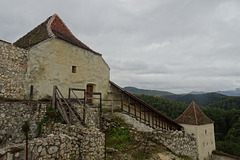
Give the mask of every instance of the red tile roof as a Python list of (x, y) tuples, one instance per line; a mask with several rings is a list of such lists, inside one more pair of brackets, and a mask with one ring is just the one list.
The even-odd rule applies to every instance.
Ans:
[(207, 124), (214, 123), (213, 121), (204, 114), (194, 101), (193, 101), (183, 113), (183, 114), (176, 119), (175, 122), (182, 124), (198, 125), (202, 125)]
[(94, 51), (75, 37), (64, 23), (57, 14), (54, 14), (54, 15), (48, 18), (48, 19), (38, 26), (21, 38), (14, 43), (16, 46), (27, 49), (47, 39), (52, 37), (56, 37), (65, 41), (69, 43), (74, 45), (92, 52), (98, 55), (102, 55), (99, 53)]

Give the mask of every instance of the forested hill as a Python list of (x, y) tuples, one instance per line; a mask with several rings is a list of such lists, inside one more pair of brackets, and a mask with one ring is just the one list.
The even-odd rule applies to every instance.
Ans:
[(161, 97), (167, 98), (177, 102), (183, 102), (187, 104), (189, 104), (193, 101), (194, 101), (200, 106), (205, 106), (222, 100), (222, 101), (228, 98), (228, 96), (213, 92), (212, 93), (194, 94), (174, 94), (170, 92), (165, 91), (149, 90), (144, 89), (140, 89), (133, 87), (125, 87), (124, 89), (133, 94), (140, 94), (156, 96)]
[(171, 95), (167, 95), (162, 97), (168, 98), (174, 101), (181, 102), (185, 102), (183, 103), (189, 104), (193, 101), (195, 101), (198, 105), (203, 106), (208, 105), (208, 104), (217, 102), (221, 100), (223, 100), (227, 98), (227, 96), (223, 95), (213, 92), (212, 93), (198, 94), (187, 94)]
[[(207, 104), (210, 106), (200, 107), (207, 116), (214, 121), (215, 131), (216, 145), (217, 149), (222, 151), (233, 155), (240, 156), (240, 108), (240, 97), (227, 97), (226, 95), (225, 99), (221, 100), (221, 98), (213, 103)], [(140, 99), (152, 106), (164, 114), (173, 119), (175, 119), (183, 113), (183, 112), (190, 103), (187, 104), (182, 102), (177, 102), (161, 97), (146, 95), (135, 95)]]
[(144, 89), (140, 89), (133, 87), (124, 87), (125, 90), (133, 94), (142, 94), (156, 96), (160, 96), (158, 97), (169, 95), (173, 95), (173, 93), (165, 91), (150, 90)]

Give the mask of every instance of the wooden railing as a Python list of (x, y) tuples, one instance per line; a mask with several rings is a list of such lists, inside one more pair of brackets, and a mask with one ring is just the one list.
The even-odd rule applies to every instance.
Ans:
[[(82, 110), (83, 118), (83, 122), (85, 125), (86, 113), (86, 91), (85, 89), (69, 88), (69, 92), (68, 97), (69, 102), (76, 102), (81, 106), (83, 106)], [(78, 95), (74, 92), (77, 91), (81, 93), (82, 91), (83, 97), (76, 96)], [(73, 96), (73, 97), (71, 96), (72, 94)]]
[(67, 124), (71, 124), (70, 114), (71, 115), (73, 115), (76, 119), (77, 121), (81, 123), (85, 126), (85, 123), (83, 119), (77, 111), (72, 107), (70, 102), (66, 99), (64, 97), (60, 91), (57, 86), (53, 86), (53, 95), (52, 104), (53, 108), (57, 109), (59, 111), (63, 118), (67, 123)]
[[(99, 108), (99, 116), (100, 128), (102, 124), (101, 116), (102, 118), (102, 97), (101, 93), (97, 92), (86, 92), (86, 90), (85, 89), (69, 88), (68, 99), (64, 98), (64, 97), (57, 86), (54, 86), (53, 89), (53, 93), (52, 106), (58, 110), (62, 116), (63, 118), (67, 123), (67, 124), (71, 124), (71, 120), (70, 116), (73, 115), (76, 119), (78, 121), (84, 125), (85, 127), (86, 125), (86, 107), (93, 108)], [(76, 108), (73, 107), (72, 102), (78, 103), (81, 107), (82, 105), (82, 112), (80, 109), (79, 113)], [(95, 101), (99, 100), (99, 103), (91, 104), (87, 104), (87, 100), (89, 100), (90, 99), (95, 100)], [(86, 95), (92, 95), (91, 97), (87, 97)], [(79, 92), (78, 94), (76, 93)]]

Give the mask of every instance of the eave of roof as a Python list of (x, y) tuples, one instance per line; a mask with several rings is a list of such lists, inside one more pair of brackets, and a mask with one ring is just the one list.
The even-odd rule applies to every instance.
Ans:
[(123, 91), (121, 92), (129, 96), (137, 101), (148, 108), (149, 109), (162, 117), (173, 124), (179, 127), (180, 128), (182, 128), (182, 126), (177, 123), (176, 122), (165, 115), (163, 114), (162, 113), (151, 106), (144, 102), (140, 99), (128, 92), (113, 82), (111, 80), (110, 83), (120, 90)]
[(182, 114), (183, 115), (181, 115), (174, 121), (181, 124), (198, 125), (202, 125), (214, 123), (213, 121), (204, 114), (194, 101), (193, 101)]
[(12, 44), (11, 43), (0, 39), (0, 41), (8, 44)]

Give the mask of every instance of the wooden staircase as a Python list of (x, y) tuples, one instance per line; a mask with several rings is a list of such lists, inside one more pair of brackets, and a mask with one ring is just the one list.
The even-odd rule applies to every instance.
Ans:
[[(53, 108), (55, 108), (59, 111), (63, 118), (66, 122), (67, 124), (71, 124), (71, 119), (70, 117), (72, 116), (80, 123), (84, 126), (85, 126), (85, 113), (84, 111), (83, 113), (83, 116), (79, 115), (81, 114), (75, 109), (71, 103), (71, 99), (68, 99), (64, 98), (64, 97), (57, 86), (54, 86), (53, 89), (53, 97), (52, 102)], [(85, 106), (86, 105), (82, 104), (80, 100), (78, 99), (79, 104), (82, 105), (83, 105), (83, 110), (85, 111)]]
[[(101, 129), (101, 125), (102, 105), (102, 98), (101, 93), (97, 92), (86, 92), (86, 89), (69, 88), (68, 98), (64, 98), (64, 97), (57, 86), (55, 86), (57, 85), (53, 86), (53, 91), (52, 106), (59, 111), (61, 115), (66, 122), (66, 123), (70, 125), (77, 122), (73, 121), (75, 122), (72, 121), (73, 119), (80, 123), (84, 126), (86, 127), (86, 109), (89, 108), (99, 108), (100, 112), (99, 113), (99, 117), (100, 127)], [(92, 95), (91, 98), (93, 100), (99, 101), (98, 105), (92, 103), (88, 105), (88, 101), (89, 97), (86, 96), (88, 95)], [(75, 104), (82, 107), (76, 108), (74, 107), (74, 103)], [(79, 92), (79, 94), (76, 93), (77, 92)], [(79, 95), (80, 93), (81, 98)], [(95, 97), (97, 96), (98, 98)]]

